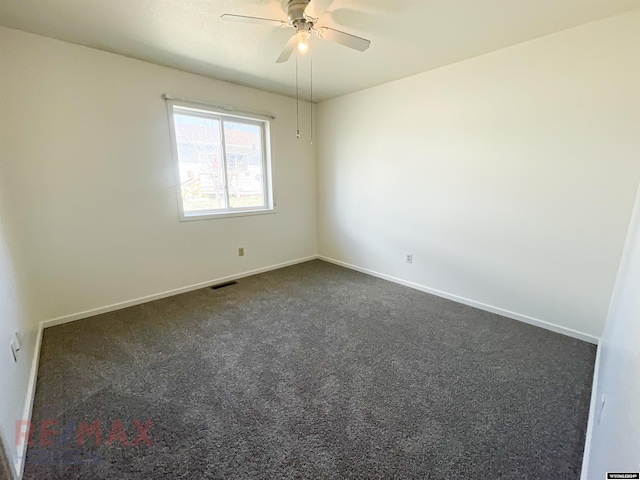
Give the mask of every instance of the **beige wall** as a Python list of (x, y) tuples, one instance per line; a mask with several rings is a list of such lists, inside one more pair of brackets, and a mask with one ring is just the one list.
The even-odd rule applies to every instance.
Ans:
[[(22, 417), (37, 322), (106, 306), (321, 253), (332, 258), (526, 320), (549, 322), (559, 330), (595, 338), (602, 330), (640, 175), (640, 13), (635, 12), (579, 27), (416, 76), (320, 104), (317, 172), (313, 145), (295, 138), (295, 103), (291, 99), (0, 27), (0, 258), (0, 344), (7, 345), (16, 330), (26, 339), (22, 359), (14, 365), (8, 347), (0, 356), (0, 433), (12, 440), (14, 420)], [(274, 113), (272, 149), (277, 214), (179, 223), (165, 103), (159, 97), (164, 93)], [(237, 247), (245, 247), (246, 257), (237, 257)], [(405, 264), (406, 253), (414, 254), (413, 264)], [(316, 180), (319, 211), (316, 223)]]
[[(316, 253), (315, 151), (308, 141), (295, 139), (295, 102), (288, 98), (0, 27), (0, 245), (0, 431), (15, 461), (14, 422), (23, 417), (38, 322), (100, 308), (310, 256)], [(167, 111), (161, 93), (277, 114), (271, 125), (276, 214), (199, 221), (179, 222)], [(25, 341), (19, 362), (14, 364), (8, 344), (17, 330)], [(245, 247), (245, 257), (236, 256), (239, 246)], [(302, 112), (306, 114), (310, 106), (304, 102)]]
[[(20, 222), (19, 234), (28, 257), (25, 266), (29, 279), (36, 320), (51, 319), (305, 257), (316, 253), (315, 188), (315, 155), (311, 142), (295, 138), (295, 100), (82, 47), (4, 28), (0, 30), (0, 43), (3, 47), (0, 88), (3, 93), (2, 115), (9, 131), (2, 152), (3, 167), (10, 182), (7, 195), (14, 199), (12, 207)], [(276, 213), (271, 215), (179, 222), (166, 107), (160, 95), (166, 94), (277, 114), (271, 125)], [(239, 258), (236, 248), (245, 247), (245, 257)], [(302, 104), (303, 112), (308, 112), (309, 104)]]
[[(636, 11), (555, 34), (419, 75), (325, 102), (319, 105), (318, 180), (319, 254), (422, 286), (454, 299), (535, 323), (547, 322), (559, 330), (594, 340), (602, 330), (640, 174), (640, 12)], [(413, 264), (404, 263), (406, 253), (413, 253)]]
[(601, 340), (595, 387), (592, 393), (592, 404), (582, 476), (582, 480), (598, 480), (606, 478), (606, 472), (638, 472), (640, 468), (640, 352), (638, 345), (640, 332), (640, 193), (637, 198), (633, 216), (606, 324)]
[[(25, 258), (20, 241), (16, 235), (16, 219), (11, 215), (8, 207), (12, 200), (7, 197), (7, 179), (0, 163), (0, 438), (0, 449), (4, 447), (13, 469), (19, 454), (14, 435), (16, 421), (24, 418), (29, 380), (36, 343), (37, 323), (32, 320), (26, 299), (26, 280), (22, 266)], [(22, 344), (15, 363), (10, 346), (17, 332)], [(5, 123), (0, 121), (0, 144), (5, 141), (4, 132)], [(0, 464), (0, 474), (3, 469)]]

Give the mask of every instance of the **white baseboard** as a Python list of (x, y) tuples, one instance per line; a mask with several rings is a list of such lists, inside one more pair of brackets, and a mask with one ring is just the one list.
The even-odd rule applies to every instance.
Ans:
[(598, 390), (599, 374), (601, 358), (602, 345), (598, 345), (594, 368), (594, 374), (592, 384), (588, 421), (585, 442), (580, 480), (588, 480), (588, 464), (591, 448), (591, 443), (593, 435), (593, 431), (595, 424), (596, 413), (598, 402), (597, 403)]
[(599, 338), (594, 336), (532, 317), (507, 310), (453, 294), (388, 275), (364, 268), (321, 255), (317, 257), (328, 262), (399, 284), (421, 291), (499, 315), (523, 322), (588, 342), (597, 345)]
[[(31, 421), (36, 387), (37, 376), (43, 332), (45, 328), (51, 327), (132, 306), (207, 287), (213, 285), (254, 275), (317, 259), (317, 255), (310, 256), (235, 274), (159, 293), (76, 313), (42, 321), (39, 324), (29, 378), (22, 419)], [(21, 445), (17, 446), (17, 454), (13, 462), (18, 480), (22, 478), (25, 469), (27, 439), (24, 439)]]
[[(40, 324), (37, 332), (29, 377), (23, 410), (22, 420), (31, 421), (32, 416), (32, 412), (35, 394), (40, 353), (43, 331), (43, 326)], [(21, 444), (17, 446), (16, 457), (14, 460), (14, 465), (17, 475), (17, 479), (22, 479), (26, 462), (27, 438), (23, 438)]]
[(321, 255), (312, 255), (307, 257), (297, 259), (286, 262), (211, 280), (171, 290), (97, 308), (55, 318), (40, 322), (41, 328), (46, 328), (144, 303), (195, 290), (224, 282), (238, 279), (316, 259), (320, 259), (341, 266), (409, 287), (418, 290), (483, 310), (553, 331), (597, 345), (599, 341), (598, 337), (526, 315), (518, 313), (439, 290), (351, 264)]
[(121, 302), (51, 319), (40, 322), (41, 328), (47, 328), (117, 310), (168, 297), (184, 293), (214, 285), (286, 267), (312, 260), (317, 259), (317, 255), (310, 256), (289, 261), (219, 278), (183, 287), (178, 288)]
[[(240, 273), (167, 291), (72, 314), (46, 320), (40, 322), (37, 334), (25, 403), (23, 410), (23, 419), (31, 421), (36, 384), (41, 344), (44, 329), (50, 327), (144, 303), (203, 288), (213, 285), (250, 276), (316, 259), (320, 259), (344, 267), (457, 302), (537, 326), (598, 345), (598, 338), (594, 336), (538, 319), (506, 310), (408, 281), (320, 255), (313, 255), (286, 262)], [(587, 460), (589, 453), (595, 412), (600, 356), (601, 349), (598, 348), (595, 365), (589, 420), (586, 439), (581, 480), (587, 480)], [(22, 478), (25, 466), (26, 438), (18, 448), (18, 453), (14, 465), (19, 479)]]

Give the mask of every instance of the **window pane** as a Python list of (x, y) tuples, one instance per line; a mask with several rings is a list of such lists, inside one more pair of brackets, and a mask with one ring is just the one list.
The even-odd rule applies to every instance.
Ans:
[(213, 210), (221, 210), (226, 208), (224, 189), (223, 167), (220, 128), (220, 120), (179, 113), (174, 113), (174, 118), (180, 175), (181, 189), (185, 214)]
[(224, 121), (224, 127), (225, 143), (227, 163), (227, 177), (229, 196), (229, 204), (233, 208), (261, 207), (265, 206), (262, 140), (262, 130), (260, 126), (229, 121)]

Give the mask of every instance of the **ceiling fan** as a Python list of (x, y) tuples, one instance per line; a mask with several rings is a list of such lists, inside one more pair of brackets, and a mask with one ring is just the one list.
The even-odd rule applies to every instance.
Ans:
[(371, 43), (369, 40), (328, 27), (316, 27), (317, 22), (333, 0), (288, 0), (287, 7), (287, 21), (282, 20), (230, 14), (221, 15), (222, 20), (274, 26), (280, 28), (295, 28), (296, 32), (285, 46), (276, 63), (287, 62), (296, 48), (303, 54), (309, 50), (309, 41), (312, 32), (322, 39), (327, 40), (362, 52), (368, 49)]

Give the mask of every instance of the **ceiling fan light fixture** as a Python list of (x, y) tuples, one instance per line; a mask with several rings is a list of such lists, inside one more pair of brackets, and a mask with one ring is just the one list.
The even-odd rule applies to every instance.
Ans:
[[(368, 49), (371, 43), (369, 40), (338, 30), (329, 27), (321, 26), (316, 27), (316, 24), (326, 10), (334, 0), (286, 0), (286, 4), (287, 21), (242, 15), (224, 14), (220, 17), (226, 21), (233, 21), (275, 26), (282, 28), (294, 28), (297, 32), (290, 37), (276, 61), (277, 65), (287, 62), (295, 51), (302, 56), (310, 52), (310, 40), (312, 31), (320, 38), (362, 52)], [(299, 110), (298, 55), (296, 55), (295, 69), (296, 73), (296, 136), (300, 139), (299, 118)], [(310, 71), (309, 76), (310, 80), (311, 122), (311, 129), (313, 133), (313, 63), (310, 57), (308, 63)], [(281, 0), (284, 6), (285, 0)]]
[(298, 42), (297, 46), (298, 50), (301, 54), (306, 54), (309, 50), (309, 41), (310, 35), (309, 31), (304, 30), (300, 30), (296, 35)]

